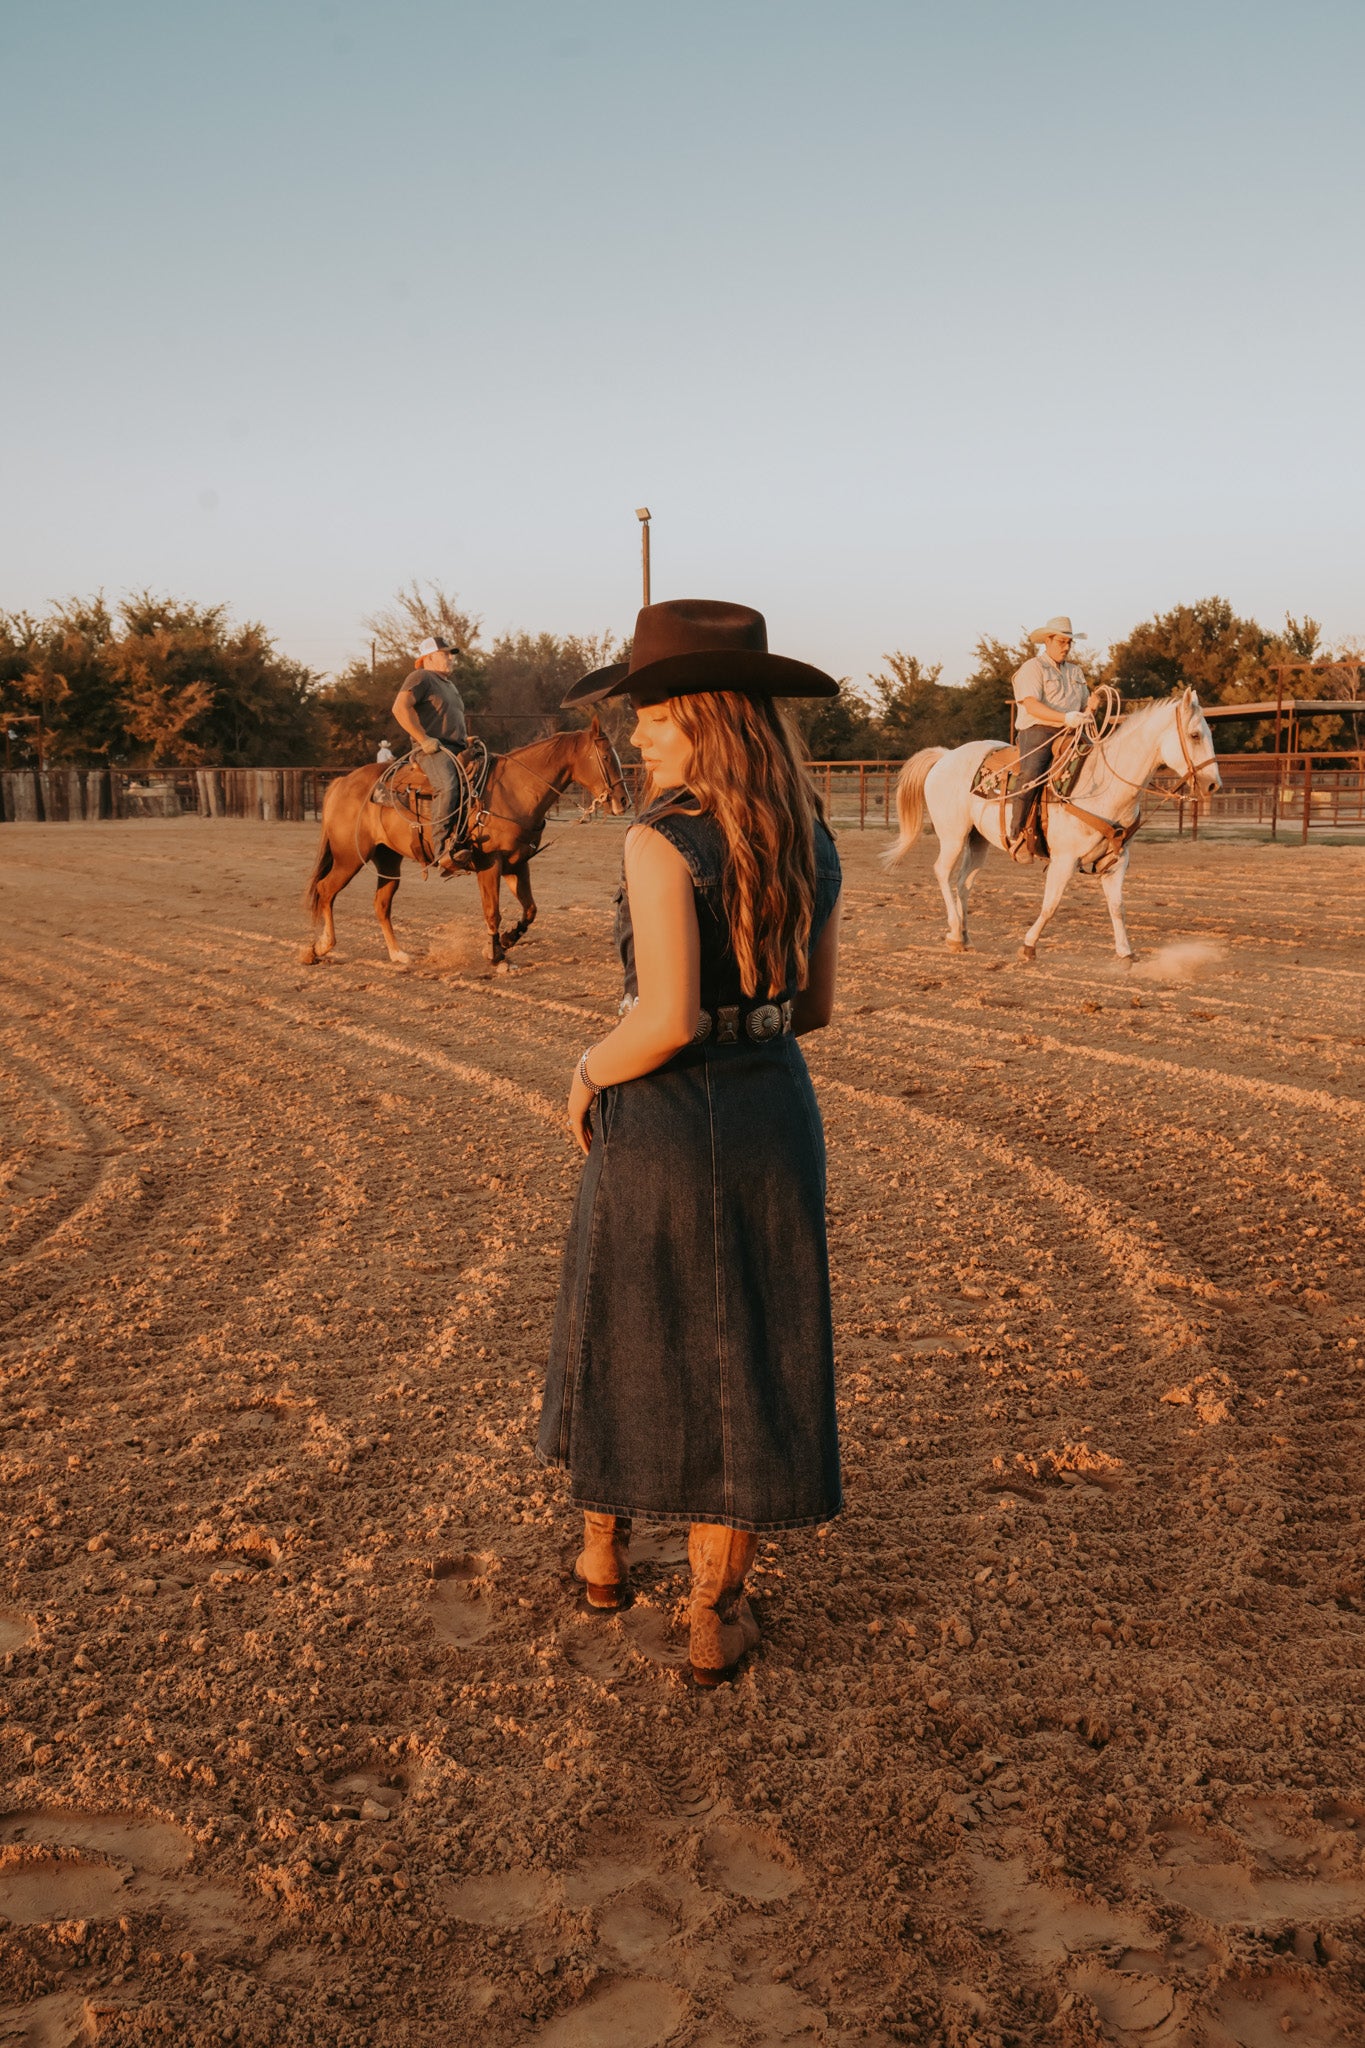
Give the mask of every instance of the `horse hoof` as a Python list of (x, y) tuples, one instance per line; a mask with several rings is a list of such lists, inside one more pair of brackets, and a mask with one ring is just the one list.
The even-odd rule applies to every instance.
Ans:
[(306, 965), (318, 964), (319, 956), (313, 944), (310, 943), (300, 948), (299, 955), (299, 964)]
[(501, 975), (509, 975), (512, 971), (509, 963), (505, 958), (497, 961), (494, 965), (494, 972)]
[(405, 951), (398, 950), (389, 953), (389, 963), (394, 966), (405, 966), (411, 964), (412, 956)]
[(1031, 946), (1025, 943), (1020, 945), (1018, 957), (1022, 962), (1030, 964), (1034, 963), (1036, 959), (1036, 946)]
[(958, 938), (948, 937), (945, 942), (947, 949), (955, 953), (962, 953), (968, 950), (968, 941), (964, 938)]

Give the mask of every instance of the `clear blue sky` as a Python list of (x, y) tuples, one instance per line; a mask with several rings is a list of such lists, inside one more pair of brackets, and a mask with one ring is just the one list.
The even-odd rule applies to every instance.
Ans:
[(766, 609), (774, 646), (860, 677), (894, 646), (965, 673), (972, 643), (1065, 609), (1101, 645), (1156, 609), (1217, 591), (1272, 625), (1286, 609), (1321, 616), (1331, 636), (1365, 634), (1360, 508), (1365, 451), (1361, 396), (1364, 11), (1358, 0), (1086, 0), (828, 0), (481, 0), (219, 0), (24, 0), (0, 16), (0, 187), (6, 256), (0, 608), (35, 608), (68, 593), (150, 586), (262, 618), (288, 650), (324, 669), (361, 647), (360, 619), (410, 576), (439, 577), (497, 629), (629, 630), (638, 598), (638, 503), (655, 512), (655, 594), (734, 597)]

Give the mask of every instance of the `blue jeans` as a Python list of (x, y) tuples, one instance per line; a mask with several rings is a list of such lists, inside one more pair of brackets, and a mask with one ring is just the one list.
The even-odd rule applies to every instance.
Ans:
[(434, 792), (429, 828), (433, 856), (438, 859), (442, 855), (461, 796), (461, 776), (455, 759), (443, 742), (436, 753), (422, 755), (422, 766)]
[[(1056, 728), (1032, 726), (1019, 729), (1016, 736), (1020, 759), (1015, 786), (1019, 793), (1015, 795), (1012, 808), (1011, 839), (1018, 839), (1024, 831), (1030, 814), (1041, 799), (1042, 781), (1051, 765), (1054, 745), (1060, 735)], [(1033, 783), (1030, 789), (1021, 786)]]

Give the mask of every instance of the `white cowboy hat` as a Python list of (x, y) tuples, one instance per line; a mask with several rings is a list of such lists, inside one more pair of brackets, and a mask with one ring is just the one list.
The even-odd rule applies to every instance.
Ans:
[(1051, 617), (1043, 626), (1031, 630), (1027, 637), (1031, 643), (1038, 644), (1052, 635), (1064, 635), (1074, 640), (1087, 638), (1086, 634), (1074, 632), (1070, 618), (1064, 615)]

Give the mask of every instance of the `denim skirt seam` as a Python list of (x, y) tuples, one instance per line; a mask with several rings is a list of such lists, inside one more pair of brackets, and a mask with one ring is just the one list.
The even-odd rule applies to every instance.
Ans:
[(718, 1153), (714, 1095), (710, 1067), (707, 1063), (702, 1069), (706, 1092), (712, 1168), (712, 1220), (716, 1331), (716, 1358), (722, 1441), (722, 1490), (727, 1513), (731, 1509), (733, 1494), (733, 1467), (728, 1376), (728, 1364), (721, 1237), (721, 1164)]
[[(783, 1519), (748, 1519), (710, 1508), (680, 1506), (667, 1508), (643, 1507), (623, 1502), (590, 1500), (574, 1497), (572, 1505), (586, 1512), (612, 1514), (638, 1521), (683, 1521), (729, 1527), (745, 1532), (757, 1534), (822, 1527), (838, 1518), (843, 1512), (842, 1493), (826, 1512)], [(552, 1469), (566, 1469), (560, 1460), (550, 1458), (538, 1450), (535, 1455), (540, 1464)]]
[(592, 1293), (599, 1233), (599, 1211), (603, 1174), (606, 1168), (608, 1145), (607, 1128), (608, 1090), (599, 1093), (596, 1137), (603, 1150), (594, 1188), (584, 1284), (576, 1306), (578, 1323), (574, 1341), (570, 1348), (573, 1364), (572, 1378), (567, 1384), (560, 1434), (561, 1457), (566, 1466), (571, 1456), (573, 1423), (583, 1372), (583, 1355), (587, 1324), (587, 1306)]

